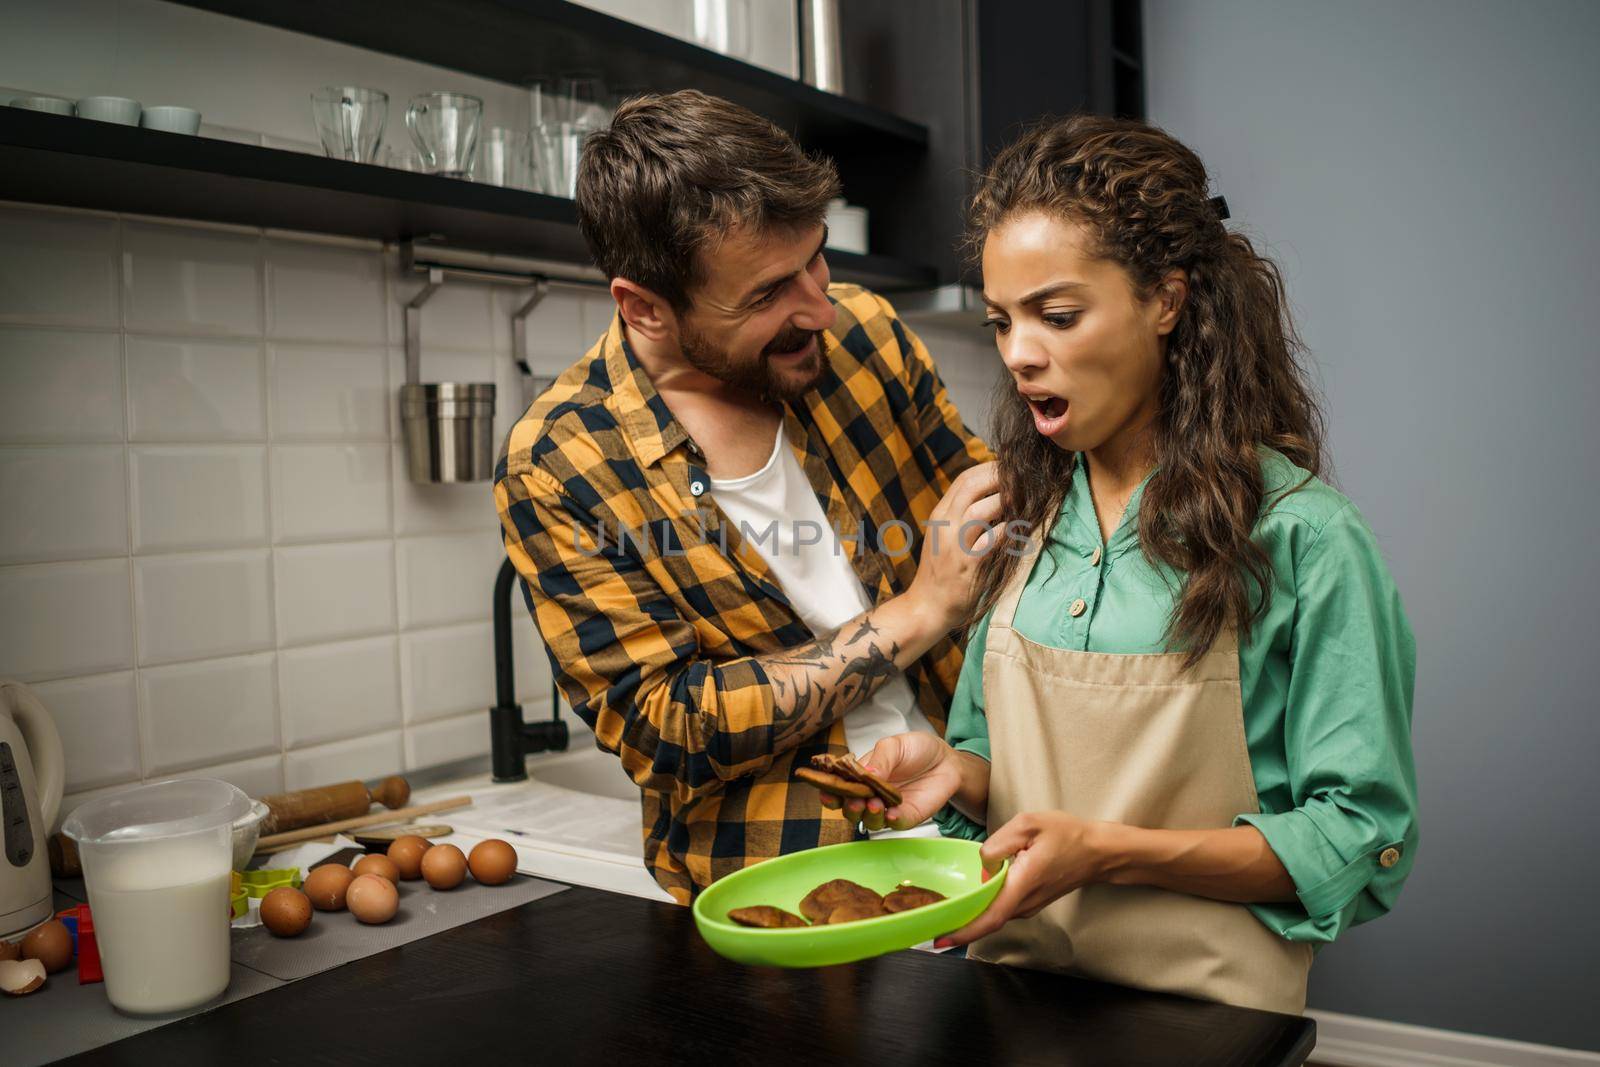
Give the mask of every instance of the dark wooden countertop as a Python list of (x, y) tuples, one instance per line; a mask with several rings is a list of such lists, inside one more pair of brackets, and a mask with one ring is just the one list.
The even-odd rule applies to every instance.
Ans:
[(852, 965), (805, 971), (752, 968), (725, 961), (705, 947), (686, 908), (581, 888), (576, 888), (99, 1048), (64, 1062), (106, 1064), (229, 1063), (249, 1067), (273, 1064), (475, 1065), (481, 1063), (867, 1063), (1035, 1063), (1113, 1065), (1301, 1064), (1314, 1046), (1315, 1024), (1309, 1019), (1253, 1011), (920, 952), (904, 952)]

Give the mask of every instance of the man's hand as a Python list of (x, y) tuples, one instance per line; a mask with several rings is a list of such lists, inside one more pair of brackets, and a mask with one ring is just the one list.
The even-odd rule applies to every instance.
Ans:
[(997, 931), (1014, 918), (1030, 918), (1056, 899), (1085, 885), (1102, 879), (1106, 861), (1102, 841), (1108, 825), (1057, 811), (1021, 813), (992, 834), (980, 849), (986, 878), (998, 870), (1008, 856), (1012, 862), (1003, 887), (985, 911), (965, 927), (936, 941), (936, 948), (966, 944)]
[(902, 803), (886, 810), (882, 799), (846, 799), (827, 793), (821, 794), (824, 807), (843, 810), (847, 817), (869, 832), (885, 828), (905, 829), (921, 824), (944, 806), (957, 791), (961, 783), (961, 773), (953, 750), (938, 735), (922, 732), (912, 732), (883, 738), (860, 761), (866, 768), (892, 785), (902, 794)]
[(946, 633), (964, 623), (970, 610), (978, 566), (984, 556), (1004, 539), (1004, 529), (1000, 527), (1001, 505), (997, 464), (991, 461), (970, 467), (958, 475), (931, 514), (927, 524), (917, 574), (906, 594)]

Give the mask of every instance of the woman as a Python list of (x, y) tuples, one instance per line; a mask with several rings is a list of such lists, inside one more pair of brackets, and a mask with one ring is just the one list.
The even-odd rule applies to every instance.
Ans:
[(1163, 132), (1137, 123), (1080, 116), (1036, 129), (998, 155), (972, 205), (970, 244), (981, 257), (987, 315), (1012, 384), (995, 420), (1005, 512), (1030, 532), (1023, 549), (990, 552), (978, 573), (978, 612), (944, 741), (926, 734), (887, 737), (864, 760), (905, 794), (898, 808), (851, 800), (845, 811), (867, 828), (912, 826), (934, 815), (944, 833), (980, 839), (986, 868), (1011, 858), (1007, 882), (989, 909), (942, 944), (972, 944), (972, 955), (1260, 1008), (1300, 1013), (1314, 947), (1391, 908), (1415, 857), (1416, 793), (1410, 734), (1415, 645), (1398, 596), (1371, 532), (1351, 503), (1317, 477), (1324, 464), (1321, 419), (1306, 379), (1279, 272), (1242, 236), (1227, 232), (1198, 157)]

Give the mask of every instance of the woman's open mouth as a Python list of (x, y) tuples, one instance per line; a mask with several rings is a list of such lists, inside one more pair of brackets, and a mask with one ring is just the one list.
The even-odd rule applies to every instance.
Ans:
[(1042, 395), (1035, 396), (1024, 394), (1033, 416), (1037, 430), (1043, 435), (1049, 437), (1060, 431), (1065, 424), (1069, 404), (1066, 399), (1054, 396)]

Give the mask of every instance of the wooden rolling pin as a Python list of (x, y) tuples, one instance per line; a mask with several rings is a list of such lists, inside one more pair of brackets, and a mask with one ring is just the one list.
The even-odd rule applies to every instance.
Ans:
[(373, 802), (397, 810), (405, 805), (410, 795), (410, 786), (403, 777), (392, 776), (385, 779), (371, 792), (360, 780), (262, 797), (269, 810), (260, 830), (263, 837), (303, 827), (324, 824), (367, 814)]
[(426, 804), (385, 812), (363, 815), (319, 825), (310, 826), (261, 838), (257, 843), (256, 853), (270, 853), (306, 840), (330, 836), (343, 831), (413, 819), (419, 816), (465, 807), (472, 803), (471, 796), (463, 795)]

